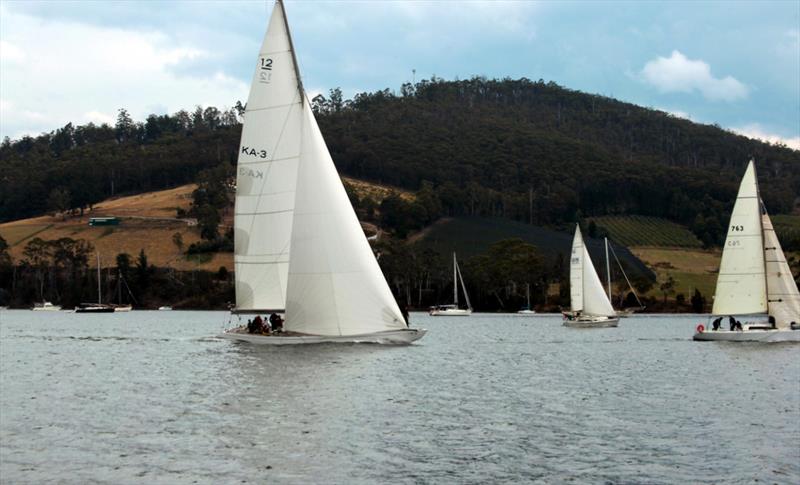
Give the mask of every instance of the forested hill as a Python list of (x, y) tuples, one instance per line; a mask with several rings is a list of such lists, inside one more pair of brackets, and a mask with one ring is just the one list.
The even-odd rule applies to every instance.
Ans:
[[(664, 217), (686, 225), (708, 245), (719, 241), (744, 167), (751, 157), (757, 160), (763, 196), (771, 213), (790, 213), (800, 190), (800, 152), (735, 135), (714, 126), (701, 125), (654, 110), (600, 96), (582, 93), (541, 81), (472, 79), (461, 81), (425, 80), (394, 93), (387, 90), (356, 95), (353, 100), (343, 100), (337, 89), (313, 101), (324, 136), (341, 173), (414, 190), (425, 189), (429, 195), (411, 213), (421, 224), (443, 215), (493, 215), (547, 226), (588, 216), (635, 214)], [(240, 127), (237, 109), (221, 112), (211, 107), (172, 115), (151, 116), (143, 123), (134, 122), (122, 109), (116, 126), (67, 126), (39, 137), (3, 142), (0, 148), (0, 221), (26, 217), (54, 209), (86, 207), (117, 192), (137, 192), (177, 185), (193, 180), (201, 170), (236, 163)]]

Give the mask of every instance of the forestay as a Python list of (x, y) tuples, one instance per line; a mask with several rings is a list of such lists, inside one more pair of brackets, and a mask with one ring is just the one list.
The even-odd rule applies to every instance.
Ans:
[(736, 201), (732, 212), (721, 260), (712, 313), (716, 315), (738, 315), (767, 313), (767, 295), (761, 210), (755, 167), (751, 160), (742, 179)]
[(292, 256), (290, 261), (286, 310), (286, 329), (292, 331), (326, 336), (353, 335), (406, 328), (405, 321), (384, 277), (354, 212), (308, 103), (303, 103), (303, 140), (297, 180), (295, 209), (291, 240)]
[(282, 3), (277, 1), (260, 50), (244, 116), (237, 168), (234, 227), (235, 233), (235, 262), (236, 306), (238, 311), (257, 310), (282, 310), (285, 306), (297, 169), (301, 149), (303, 93), (298, 74)]
[(792, 322), (800, 322), (800, 293), (795, 282), (768, 214), (763, 210), (762, 221), (764, 237), (767, 289), (768, 304), (769, 314), (775, 318), (777, 328), (789, 328)]

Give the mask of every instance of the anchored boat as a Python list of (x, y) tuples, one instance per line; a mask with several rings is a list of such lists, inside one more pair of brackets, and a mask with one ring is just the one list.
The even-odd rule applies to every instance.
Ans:
[(222, 338), (271, 345), (338, 342), (409, 343), (422, 337), (426, 330), (409, 328), (390, 290), (354, 212), (315, 119), (303, 86), (282, 1), (278, 0), (274, 7), (265, 37), (260, 50), (244, 116), (237, 168), (237, 187), (234, 218), (236, 306), (232, 312), (242, 314), (285, 313), (284, 332), (269, 335), (251, 334), (242, 326), (223, 333)]
[[(455, 251), (453, 254), (453, 292), (454, 304), (438, 305), (430, 308), (429, 315), (434, 316), (468, 316), (472, 314), (472, 308), (457, 261)], [(459, 308), (458, 291), (458, 283), (460, 282), (463, 290), (467, 306), (467, 308)]]

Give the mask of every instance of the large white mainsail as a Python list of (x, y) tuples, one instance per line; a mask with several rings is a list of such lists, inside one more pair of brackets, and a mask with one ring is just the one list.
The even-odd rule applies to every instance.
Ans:
[(572, 247), (572, 255), (570, 265), (570, 288), (572, 311), (594, 316), (613, 316), (615, 313), (592, 262), (583, 240), (579, 226), (577, 225)]
[(285, 306), (297, 169), (301, 147), (304, 97), (282, 4), (276, 2), (260, 51), (245, 111), (238, 157), (234, 224), (235, 236), (235, 270), (236, 310), (243, 311), (283, 310)]
[(767, 293), (769, 315), (775, 318), (777, 328), (782, 329), (789, 328), (792, 322), (800, 322), (800, 292), (795, 282), (768, 214), (763, 209), (762, 222), (764, 235)]
[(406, 323), (384, 277), (354, 212), (309, 105), (306, 101), (303, 105), (303, 140), (297, 180), (295, 209), (291, 240), (292, 256), (290, 261), (286, 310), (286, 329), (291, 331), (326, 336), (355, 335), (406, 328)]
[(754, 162), (750, 160), (740, 186), (736, 201), (732, 212), (721, 260), (712, 311), (713, 315), (740, 315), (766, 313), (768, 309), (764, 251), (764, 242), (759, 193)]

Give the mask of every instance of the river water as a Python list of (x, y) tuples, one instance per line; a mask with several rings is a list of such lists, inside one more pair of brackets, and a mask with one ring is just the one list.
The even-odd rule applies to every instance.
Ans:
[(0, 482), (5, 483), (374, 483), (500, 483), (504, 482), (645, 483), (800, 483), (800, 345), (691, 342), (692, 330), (706, 317), (656, 316), (626, 318), (617, 329), (580, 330), (562, 327), (558, 316), (474, 315), (469, 318), (412, 315), (412, 325), (428, 327), (430, 334), (412, 346), (326, 345), (270, 348), (212, 338), (229, 318), (222, 312), (144, 312), (103, 315), (3, 311), (0, 315)]

